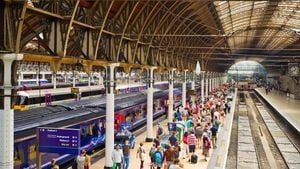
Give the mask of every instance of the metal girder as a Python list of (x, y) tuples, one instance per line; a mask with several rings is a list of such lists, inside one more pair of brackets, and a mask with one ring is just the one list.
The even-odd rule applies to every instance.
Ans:
[[(109, 13), (111, 8), (112, 8), (114, 1), (115, 0), (112, 0), (109, 4), (109, 6), (107, 10), (105, 11), (107, 12), (104, 12), (104, 9), (102, 9), (102, 13), (104, 13), (106, 14), (105, 15), (100, 28), (99, 31), (97, 38), (96, 45), (95, 44), (94, 54), (92, 59), (95, 60), (97, 59), (98, 52), (100, 44), (100, 39), (101, 39), (105, 24), (106, 24), (108, 16)], [(104, 3), (106, 3), (105, 1)]]
[[(117, 59), (115, 60), (119, 61), (119, 57), (122, 45), (124, 38), (125, 33), (127, 29), (127, 27), (129, 23), (129, 22), (131, 19), (134, 12), (137, 8), (139, 4), (140, 3), (143, 1), (138, 1), (131, 10), (131, 11), (127, 17), (126, 15), (127, 19), (127, 20), (124, 26), (121, 38), (119, 43), (117, 53), (117, 57), (116, 55)], [(128, 55), (127, 57), (129, 57)]]
[(66, 33), (65, 37), (63, 50), (62, 57), (66, 57), (68, 45), (70, 36), (70, 33), (72, 28), (75, 15), (79, 5), (80, 0), (76, 0), (75, 6), (74, 6), (70, 20), (68, 24), (67, 32)]

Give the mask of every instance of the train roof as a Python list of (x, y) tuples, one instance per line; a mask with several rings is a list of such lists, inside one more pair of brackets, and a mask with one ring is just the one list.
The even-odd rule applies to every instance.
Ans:
[[(64, 126), (65, 122), (72, 119), (77, 119), (72, 121), (73, 123), (81, 121), (86, 120), (93, 117), (98, 117), (101, 115), (105, 115), (106, 104), (106, 100), (105, 96), (103, 96), (98, 98), (88, 99), (77, 102), (68, 103), (68, 104), (59, 105), (44, 107), (35, 108), (25, 111), (15, 111), (15, 119), (14, 121), (15, 125), (14, 130), (15, 134), (17, 133), (21, 133), (29, 130), (33, 130), (37, 127), (46, 126), (52, 126), (56, 124), (61, 123), (58, 127)], [(121, 95), (117, 95), (115, 99), (115, 111), (118, 111), (147, 102), (147, 95), (141, 91), (136, 93), (132, 93)], [(166, 92), (155, 92), (152, 98), (157, 99), (163, 97), (167, 97)], [(19, 134), (18, 138), (22, 136)], [(23, 136), (25, 134), (21, 134)]]

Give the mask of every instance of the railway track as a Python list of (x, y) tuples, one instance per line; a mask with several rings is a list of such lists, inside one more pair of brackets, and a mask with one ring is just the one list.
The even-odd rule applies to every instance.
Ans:
[[(283, 152), (287, 150), (281, 150), (274, 140), (273, 136), (270, 129), (270, 125), (275, 125), (275, 122), (269, 125), (265, 121), (257, 109), (257, 105), (261, 108), (265, 107), (255, 98), (253, 99), (252, 93), (244, 92), (240, 92), (234, 116), (234, 121), (233, 121), (231, 137), (227, 163), (226, 168), (230, 169), (235, 168), (239, 169), (241, 168), (245, 169), (249, 168), (254, 169), (271, 169), (300, 168), (297, 161), (300, 157), (294, 154), (290, 154), (288, 158), (286, 156), (287, 152)], [(294, 149), (292, 153), (296, 153)], [(276, 127), (276, 132), (278, 129)], [(290, 148), (292, 146), (287, 146)]]
[[(283, 125), (278, 122), (274, 116), (272, 118), (271, 113), (272, 115), (271, 111), (267, 109), (265, 105), (260, 101), (254, 93), (250, 93), (250, 95), (254, 102), (254, 104), (256, 108), (266, 127), (267, 131), (270, 136), (278, 152), (275, 151), (274, 152), (275, 155), (279, 153), (282, 159), (286, 165), (285, 166), (286, 168), (295, 169), (299, 169), (300, 167), (300, 154), (298, 144), (299, 146), (299, 140), (293, 140), (293, 138), (290, 138), (289, 135), (299, 135), (296, 133), (290, 133), (288, 129), (285, 127), (292, 127), (287, 125), (288, 124)], [(282, 169), (283, 165), (281, 165)]]

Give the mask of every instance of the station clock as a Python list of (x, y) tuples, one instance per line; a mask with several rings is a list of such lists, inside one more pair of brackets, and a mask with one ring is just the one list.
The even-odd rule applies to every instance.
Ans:
[(288, 66), (288, 74), (291, 76), (300, 76), (300, 69), (298, 63), (289, 63)]

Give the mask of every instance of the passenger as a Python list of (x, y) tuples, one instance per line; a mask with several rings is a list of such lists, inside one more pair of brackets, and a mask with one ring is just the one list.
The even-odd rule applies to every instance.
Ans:
[(144, 169), (144, 162), (146, 159), (146, 153), (144, 148), (143, 147), (143, 143), (140, 143), (140, 147), (138, 148), (137, 155), (136, 154), (137, 158), (139, 158), (141, 162), (140, 165), (140, 169)]
[(169, 168), (169, 167), (173, 162), (175, 158), (175, 152), (173, 148), (169, 145), (166, 146), (166, 151), (164, 153), (164, 159), (166, 162), (167, 168)]
[(157, 129), (156, 135), (159, 136), (161, 136), (162, 135), (164, 130), (163, 129), (163, 128), (159, 122)]
[(175, 156), (176, 160), (177, 159), (179, 158), (181, 150), (181, 148), (178, 141), (177, 140), (174, 146)]
[(129, 141), (127, 138), (125, 141), (125, 145), (123, 147), (124, 164), (124, 169), (128, 169), (130, 160), (130, 148)]
[(161, 145), (160, 144), (159, 136), (157, 136), (154, 140), (153, 142), (156, 144), (156, 148)]
[(203, 153), (202, 153), (204, 156), (204, 160), (207, 161), (207, 159), (206, 159), (209, 155), (209, 151), (211, 147), (211, 144), (210, 139), (207, 134), (204, 134), (203, 137)]
[(217, 140), (217, 136), (218, 130), (215, 125), (210, 129), (211, 133), (211, 137), (213, 146), (214, 148), (218, 147), (216, 145)]
[(90, 157), (84, 149), (83, 152), (85, 157), (85, 161), (84, 168), (86, 169), (90, 169), (91, 167), (91, 161)]
[(196, 136), (199, 148), (201, 148), (201, 141), (203, 133), (203, 129), (200, 123), (198, 123), (195, 129), (195, 136)]
[(159, 145), (157, 148), (157, 149), (154, 154), (153, 161), (154, 159), (153, 167), (156, 167), (156, 169), (161, 169), (163, 165), (163, 156), (162, 149)]
[(195, 151), (197, 140), (195, 135), (194, 132), (191, 132), (188, 137), (189, 152), (190, 153), (195, 153)]
[(176, 132), (173, 132), (171, 136), (169, 137), (169, 141), (172, 147), (173, 146), (174, 146), (177, 141), (176, 134)]
[(59, 167), (56, 163), (56, 161), (57, 160), (53, 159), (51, 161), (51, 169), (59, 169)]
[(82, 150), (80, 154), (81, 155), (78, 155), (76, 159), (77, 169), (84, 169), (85, 164), (86, 160), (85, 154), (85, 150)]
[(123, 152), (120, 148), (120, 144), (119, 146), (117, 143), (116, 148), (117, 149), (113, 150), (112, 157), (113, 162), (116, 164), (116, 168), (114, 169), (122, 169), (122, 164), (124, 160)]
[(189, 152), (188, 149), (188, 132), (185, 132), (183, 136), (183, 140), (182, 155), (182, 156), (184, 160), (187, 156)]
[(169, 169), (183, 169), (183, 165), (181, 163), (180, 165), (180, 160), (179, 159), (175, 159), (173, 164), (170, 165)]
[(154, 162), (155, 162), (154, 159), (154, 153), (155, 153), (157, 149), (156, 150), (156, 145), (154, 142), (151, 148), (150, 147), (149, 155), (151, 163), (151, 167), (149, 168), (154, 169), (154, 165), (155, 167)]

